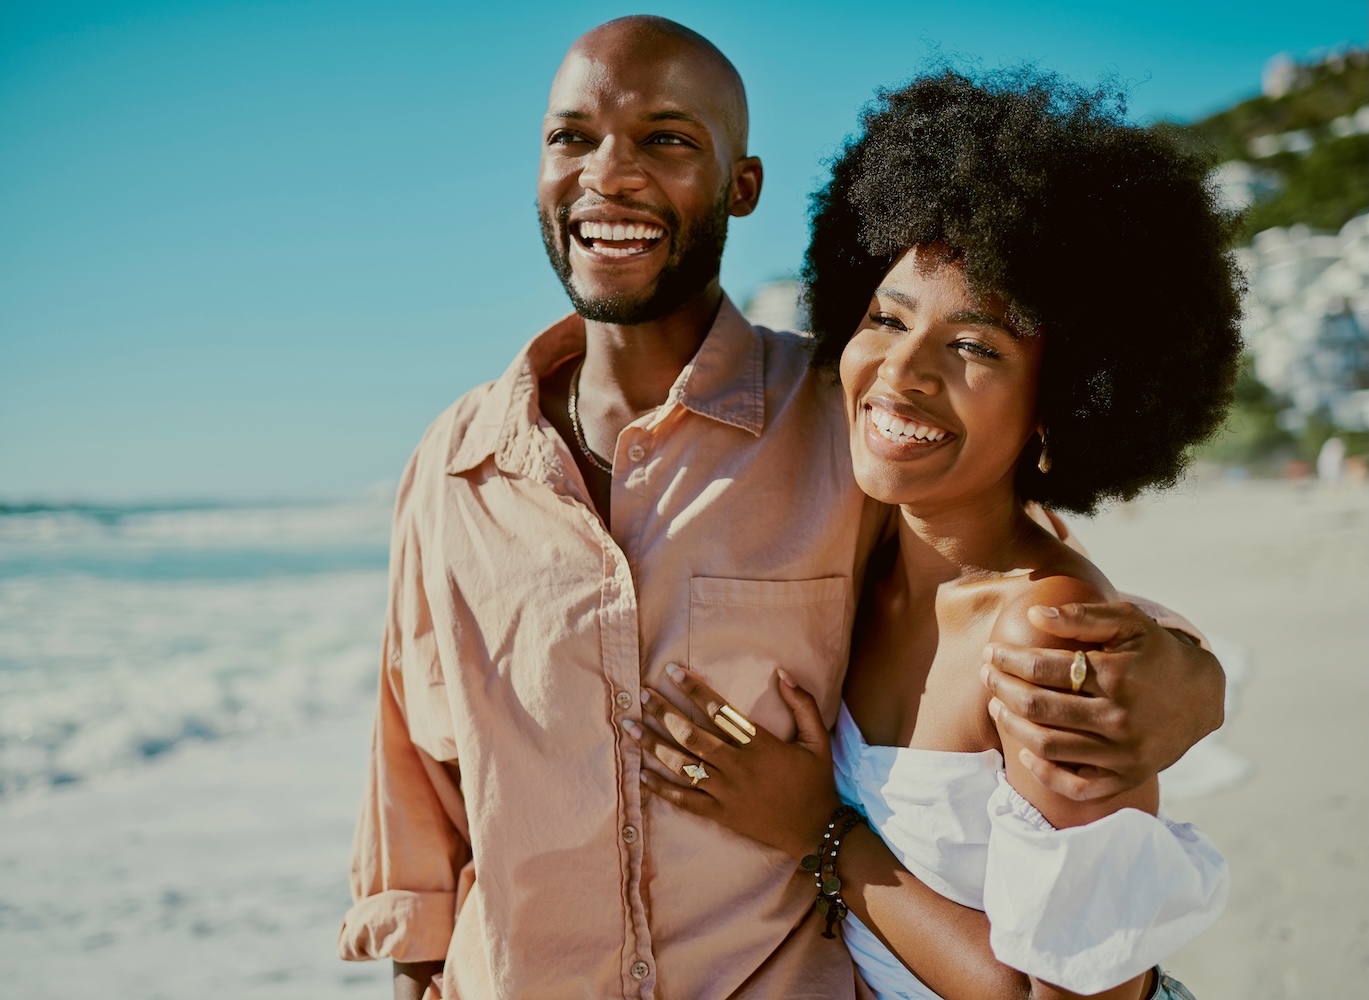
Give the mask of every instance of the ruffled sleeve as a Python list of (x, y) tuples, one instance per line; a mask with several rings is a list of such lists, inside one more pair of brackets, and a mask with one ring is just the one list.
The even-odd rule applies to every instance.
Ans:
[(1199, 829), (1134, 809), (1124, 809), (1084, 826), (1057, 830), (1001, 776), (988, 805), (991, 827), (983, 902), (991, 924), (990, 944), (999, 961), (1037, 978), (1078, 993), (1093, 994), (1137, 977), (1209, 928), (1223, 910), (1229, 890), (1229, 873), (1224, 859)]

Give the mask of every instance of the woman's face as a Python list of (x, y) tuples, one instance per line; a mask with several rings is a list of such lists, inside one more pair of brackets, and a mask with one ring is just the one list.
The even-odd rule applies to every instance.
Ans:
[(1041, 338), (1015, 335), (1001, 299), (975, 295), (945, 247), (911, 247), (898, 259), (877, 288), (865, 319), (843, 353), (840, 366), (856, 479), (866, 493), (889, 504), (954, 505), (1006, 491), (1011, 495), (1016, 467), (1024, 445), (1036, 431), (1036, 392), (1042, 352)]

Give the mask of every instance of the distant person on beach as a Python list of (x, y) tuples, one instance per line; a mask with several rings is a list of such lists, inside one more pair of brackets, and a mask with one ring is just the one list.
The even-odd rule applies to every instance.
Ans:
[[(762, 189), (762, 163), (748, 153), (746, 96), (734, 66), (702, 36), (660, 17), (628, 17), (595, 28), (574, 43), (554, 78), (544, 122), (538, 200), (544, 243), (576, 311), (534, 337), (500, 379), (467, 393), (430, 426), (400, 481), (392, 539), (390, 588), (370, 774), (353, 847), (353, 896), (338, 942), (344, 959), (393, 959), (396, 997), (848, 997), (862, 989), (842, 941), (824, 937), (810, 882), (785, 854), (646, 794), (643, 774), (668, 772), (623, 730), (647, 717), (642, 697), (665, 685), (667, 664), (687, 664), (729, 700), (711, 719), (671, 692), (694, 726), (761, 726), (787, 741), (796, 731), (774, 673), (779, 666), (816, 699), (824, 725), (835, 722), (866, 565), (881, 539), (897, 531), (893, 512), (855, 485), (840, 387), (810, 367), (805, 338), (750, 326), (721, 290), (718, 272), (729, 219), (753, 212)], [(1172, 615), (1164, 624), (1128, 603), (1067, 603), (1039, 623), (1040, 635), (1001, 637), (985, 675), (1030, 772), (1043, 786), (1078, 804), (1139, 790), (1222, 720), (1222, 669)], [(1090, 643), (1109, 684), (1075, 695), (1068, 690), (1071, 652), (1008, 640)]]
[[(1018, 70), (977, 80), (945, 70), (881, 94), (818, 197), (806, 267), (818, 364), (840, 372), (855, 477), (865, 493), (898, 509), (897, 532), (870, 562), (834, 737), (817, 701), (792, 679), (779, 686), (796, 719), (798, 740), (785, 743), (756, 726), (739, 741), (724, 727), (701, 727), (654, 692), (646, 708), (656, 727), (624, 724), (643, 747), (675, 774), (707, 774), (692, 787), (649, 773), (646, 785), (668, 802), (805, 862), (815, 878), (815, 906), (843, 935), (863, 980), (881, 1000), (1001, 997), (1183, 1000), (1190, 994), (1156, 965), (1212, 925), (1224, 906), (1230, 879), (1224, 860), (1201, 832), (1162, 817), (1156, 778), (1104, 798), (1080, 801), (1040, 781), (1022, 762), (1018, 720), (998, 713), (979, 677), (982, 648), (1004, 641), (1071, 651), (1070, 689), (1094, 695), (1113, 689), (1108, 663), (1088, 636), (1059, 637), (1041, 607), (1118, 599), (1095, 565), (1032, 518), (1031, 503), (1088, 514), (1103, 500), (1175, 483), (1191, 449), (1221, 427), (1241, 355), (1239, 281), (1229, 249), (1236, 219), (1220, 211), (1206, 185), (1207, 164), (1159, 134), (1125, 124), (1123, 95), (1081, 90), (1053, 76)], [(704, 715), (716, 713), (732, 693), (699, 679), (711, 666), (695, 657), (692, 671), (666, 670)], [(1118, 303), (1118, 282), (1165, 293)]]

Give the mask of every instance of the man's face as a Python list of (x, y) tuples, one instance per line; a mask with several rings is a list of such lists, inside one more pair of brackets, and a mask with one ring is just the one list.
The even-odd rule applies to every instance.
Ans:
[(544, 123), (538, 197), (543, 237), (550, 260), (579, 313), (590, 320), (631, 326), (668, 315), (717, 279), (729, 215), (749, 213), (759, 192), (759, 165), (756, 161), (754, 193), (747, 190), (746, 165), (729, 134), (726, 100), (708, 66), (687, 47), (669, 40), (650, 46), (590, 36), (569, 53), (554, 82)]

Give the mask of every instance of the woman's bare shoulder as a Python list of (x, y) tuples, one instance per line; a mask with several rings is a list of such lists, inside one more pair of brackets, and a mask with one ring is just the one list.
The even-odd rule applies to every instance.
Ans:
[(1117, 600), (1117, 593), (1102, 572), (1084, 555), (1057, 539), (1051, 538), (1043, 547), (1038, 566), (1015, 580), (1011, 592), (1005, 596), (993, 632), (992, 640), (1039, 647), (1057, 647), (1072, 645), (1031, 625), (1027, 612), (1034, 606), (1056, 607), (1073, 603), (1109, 603)]

